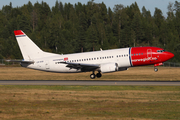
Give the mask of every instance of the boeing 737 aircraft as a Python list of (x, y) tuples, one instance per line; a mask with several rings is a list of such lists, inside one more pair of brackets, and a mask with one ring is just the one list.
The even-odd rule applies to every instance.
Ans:
[[(14, 31), (14, 32), (24, 60), (20, 61), (16, 61), (16, 62), (20, 62), (21, 66), (24, 67), (39, 70), (51, 72), (67, 73), (71, 73), (84, 72), (92, 71), (90, 78), (94, 79), (95, 77), (99, 78), (103, 75), (100, 73), (105, 73), (119, 71), (127, 70), (130, 67), (148, 65), (154, 65), (154, 69), (157, 73), (158, 69), (156, 67), (163, 64), (163, 62), (164, 62), (174, 57), (174, 54), (168, 52), (161, 48), (155, 47), (133, 47), (116, 49), (108, 50), (95, 51), (91, 52), (78, 53), (61, 55), (52, 53), (45, 52), (40, 49), (24, 32), (20, 30), (19, 30)], [(97, 74), (95, 74), (95, 71), (97, 71)]]

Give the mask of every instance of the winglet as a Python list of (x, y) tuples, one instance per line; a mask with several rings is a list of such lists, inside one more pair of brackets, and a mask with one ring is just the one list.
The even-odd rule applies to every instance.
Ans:
[(15, 36), (26, 35), (22, 32), (24, 31), (19, 30), (15, 30), (14, 32)]

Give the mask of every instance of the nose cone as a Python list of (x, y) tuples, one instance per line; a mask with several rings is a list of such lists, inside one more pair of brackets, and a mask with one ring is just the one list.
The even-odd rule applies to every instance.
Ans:
[(166, 55), (167, 59), (170, 59), (174, 57), (174, 54), (170, 52), (167, 52)]

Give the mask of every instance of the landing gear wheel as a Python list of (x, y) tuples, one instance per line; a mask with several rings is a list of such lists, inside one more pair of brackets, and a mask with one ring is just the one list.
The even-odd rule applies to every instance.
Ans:
[(154, 68), (154, 71), (157, 72), (158, 70), (158, 68)]
[(95, 74), (94, 73), (90, 75), (91, 80), (92, 79), (95, 79)]
[(97, 78), (100, 78), (102, 75), (100, 72), (96, 74)]

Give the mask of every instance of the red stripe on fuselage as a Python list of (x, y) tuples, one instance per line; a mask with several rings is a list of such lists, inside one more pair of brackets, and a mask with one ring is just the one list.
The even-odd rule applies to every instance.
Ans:
[(157, 52), (157, 50), (163, 50), (162, 48), (154, 47), (132, 47), (131, 52), (131, 61), (133, 66), (149, 65), (154, 64), (161, 62), (162, 62), (160, 57), (161, 57), (160, 53)]

